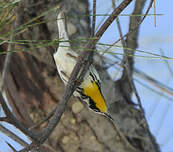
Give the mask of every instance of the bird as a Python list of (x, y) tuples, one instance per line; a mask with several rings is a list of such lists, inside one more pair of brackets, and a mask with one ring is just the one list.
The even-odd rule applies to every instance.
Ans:
[[(108, 115), (108, 110), (105, 99), (103, 95), (101, 85), (101, 81), (99, 75), (97, 71), (93, 65), (90, 65), (90, 66), (84, 77), (82, 82), (81, 83), (76, 89), (73, 94), (74, 96), (78, 97), (88, 105), (89, 109), (97, 113), (102, 114), (110, 118), (111, 118), (109, 114)], [(77, 62), (77, 58), (80, 56), (71, 48), (71, 46), (69, 42), (69, 38), (66, 26), (65, 14), (62, 10), (57, 16), (57, 22), (59, 37), (59, 45), (56, 52), (53, 55), (57, 69), (58, 73), (59, 73), (60, 77), (66, 86), (71, 73)]]

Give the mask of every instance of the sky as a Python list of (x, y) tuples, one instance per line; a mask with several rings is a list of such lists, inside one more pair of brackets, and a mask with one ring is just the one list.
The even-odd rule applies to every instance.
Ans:
[[(171, 99), (167, 99), (159, 95), (146, 88), (141, 85), (136, 81), (135, 83), (139, 94), (142, 101), (142, 104), (145, 110), (145, 114), (149, 124), (151, 131), (154, 135), (161, 148), (161, 152), (173, 152), (173, 123), (172, 119), (173, 111), (173, 98), (165, 93), (163, 93)], [(149, 16), (145, 19), (140, 28), (139, 39), (138, 43), (139, 45), (138, 49), (158, 54), (164, 53), (164, 56), (169, 56), (167, 57), (173, 58), (173, 54), (172, 50), (173, 46), (173, 32), (172, 9), (173, 1), (169, 1), (169, 3), (165, 1), (160, 1), (156, 0), (156, 13), (164, 15), (160, 16), (157, 16), (156, 20), (157, 24), (155, 28), (154, 23), (154, 16)], [(159, 59), (143, 58), (135, 57), (135, 67), (146, 73), (150, 76), (159, 81), (163, 83), (173, 89), (173, 83), (171, 69), (173, 72), (173, 60), (166, 60), (170, 66), (169, 70), (167, 64), (164, 59)], [(119, 35), (115, 21), (108, 29), (103, 36), (100, 41), (104, 43), (112, 43), (119, 38)], [(111, 0), (97, 0), (97, 14), (111, 13)], [(129, 17), (127, 16), (121, 16), (119, 17), (122, 27), (123, 35), (128, 31)], [(5, 137), (0, 131), (0, 152), (3, 146), (3, 152), (9, 152), (10, 150), (4, 141), (6, 140), (10, 141), (9, 137)], [(129, 12), (132, 12), (134, 4), (130, 4), (123, 14), (129, 14)], [(158, 89), (152, 86), (144, 81), (138, 77), (134, 76), (134, 78), (143, 83), (158, 91)], [(99, 24), (103, 17), (97, 17), (96, 24), (97, 25)], [(21, 149), (21, 146), (15, 143), (17, 150)], [(150, 11), (150, 15), (154, 13), (153, 7)], [(148, 7), (149, 0), (148, 0), (144, 10), (146, 10), (147, 5)], [(7, 126), (7, 124), (2, 123), (2, 125)], [(14, 141), (11, 141), (13, 144), (14, 146)], [(16, 129), (15, 132), (19, 133)], [(110, 69), (110, 75), (112, 72)], [(26, 141), (30, 141), (27, 138)], [(90, 4), (92, 1), (90, 0)], [(119, 3), (122, 1), (118, 1)], [(102, 5), (106, 3), (106, 5)]]

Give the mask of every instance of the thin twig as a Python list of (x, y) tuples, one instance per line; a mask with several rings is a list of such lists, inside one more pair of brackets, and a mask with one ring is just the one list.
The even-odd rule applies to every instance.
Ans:
[[(152, 85), (153, 86), (165, 93), (169, 94), (169, 95), (173, 96), (173, 89), (160, 82), (148, 75), (142, 71), (134, 67), (134, 75), (144, 80), (145, 81), (146, 81)], [(117, 64), (115, 60), (115, 62), (113, 61), (111, 61), (111, 59), (107, 59), (107, 57), (104, 57), (104, 59), (109, 60), (109, 63), (110, 61), (113, 62), (109, 64), (111, 65), (110, 66), (116, 65), (115, 64), (121, 67), (122, 68), (124, 68), (124, 66), (120, 64)], [(113, 56), (113, 57), (119, 60), (121, 60), (120, 58), (114, 55)], [(105, 67), (108, 68), (109, 68), (109, 67)]]
[(14, 151), (12, 152), (17, 152), (13, 146), (9, 143), (5, 141), (8, 146)]
[(154, 1), (154, 24), (156, 28), (156, 4), (155, 0)]
[(97, 39), (95, 41), (96, 44), (100, 38), (101, 38), (103, 34), (109, 26), (117, 17), (124, 9), (125, 7), (129, 5), (132, 1), (133, 0), (124, 0), (111, 14), (108, 18), (103, 24), (98, 31), (95, 36)]
[(120, 40), (125, 38), (126, 37), (130, 35), (138, 29), (138, 28), (142, 23), (148, 14), (150, 9), (151, 9), (152, 5), (154, 0), (150, 0), (150, 3), (146, 11), (144, 16), (143, 17), (138, 23), (135, 27), (126, 34), (124, 36), (123, 35), (121, 39), (121, 37), (113, 43), (113, 45), (107, 48), (102, 54), (102, 56), (114, 45), (120, 41)]
[(122, 131), (121, 131), (119, 126), (116, 122), (112, 117), (106, 115), (106, 117), (108, 117), (114, 128), (117, 132), (117, 133), (121, 139), (122, 139), (126, 146), (135, 152), (138, 152), (136, 151), (140, 152), (140, 151), (136, 149), (133, 145), (131, 145), (125, 136), (123, 132), (122, 134)]
[[(112, 121), (113, 125), (117, 131), (118, 131), (121, 136), (121, 139), (122, 137), (124, 142), (125, 140), (126, 145), (134, 151), (138, 150), (132, 146), (129, 142), (130, 141), (127, 141), (126, 137), (124, 135), (115, 122), (116, 121)], [(123, 48), (124, 49), (126, 45), (125, 46), (125, 42), (123, 38), (122, 39), (122, 35), (123, 37), (121, 27), (118, 16), (116, 19), (117, 27), (118, 25), (118, 30), (120, 35), (121, 41)], [(113, 9), (116, 9), (116, 6), (114, 0), (112, 0), (112, 5)], [(121, 65), (123, 62), (122, 60), (122, 62)]]
[[(4, 66), (3, 67), (2, 76), (0, 88), (0, 92), (3, 92), (4, 91), (5, 83), (7, 76), (9, 68), (9, 64), (12, 56), (12, 53), (8, 53), (12, 50), (12, 46), (10, 43), (8, 46), (8, 51), (7, 49), (8, 52), (6, 56)], [(10, 39), (10, 41), (12, 41), (14, 36), (12, 35), (14, 34), (11, 34)]]
[(163, 92), (164, 92), (172, 96), (173, 96), (173, 89), (167, 86), (151, 77), (144, 73), (144, 72), (137, 69), (134, 69), (135, 75), (136, 75), (144, 80), (148, 82), (152, 85), (157, 88)]
[(10, 110), (7, 105), (5, 100), (4, 99), (4, 98), (1, 92), (0, 93), (0, 103), (5, 113), (9, 120), (7, 121), (9, 122), (15, 126), (15, 127), (19, 129), (26, 135), (32, 138), (33, 139), (37, 139), (37, 135), (30, 131), (26, 128), (25, 128), (23, 124), (19, 122)]
[(118, 8), (114, 10), (112, 14), (105, 22), (98, 31), (95, 36), (98, 39), (90, 40), (88, 43), (85, 47), (86, 51), (82, 51), (82, 52), (71, 74), (67, 84), (62, 98), (58, 104), (57, 106), (54, 114), (50, 120), (50, 121), (46, 127), (40, 134), (40, 138), (34, 142), (29, 146), (22, 150), (21, 152), (27, 151), (34, 147), (36, 147), (43, 143), (48, 137), (54, 129), (59, 122), (62, 115), (65, 110), (65, 108), (71, 95), (72, 95), (77, 86), (79, 85), (83, 78), (91, 63), (91, 60), (93, 55), (93, 51), (87, 51), (88, 47), (90, 49), (92, 49), (98, 41), (109, 26), (114, 20), (128, 5), (132, 0), (124, 0), (119, 6)]
[[(152, 85), (153, 86), (165, 93), (169, 95), (173, 96), (173, 89), (162, 83), (153, 78), (142, 71), (134, 67), (134, 71), (133, 71), (135, 76), (142, 79), (142, 80), (146, 81)], [(120, 64), (115, 63), (119, 61), (114, 61), (109, 58), (109, 59), (106, 57), (104, 57), (104, 59), (109, 61), (110, 63), (110, 65), (106, 67), (106, 69), (110, 67), (115, 65), (115, 64), (122, 68), (124, 68), (124, 66)], [(119, 60), (121, 60), (120, 58), (114, 55), (112, 55), (113, 57)], [(169, 98), (170, 101), (173, 101), (173, 100), (170, 100), (170, 98), (166, 96), (164, 97)]]
[(52, 152), (57, 152), (57, 150), (53, 149), (53, 147), (45, 143), (44, 144), (44, 148), (45, 146), (47, 150), (48, 149)]
[(170, 101), (173, 101), (173, 98), (170, 97), (166, 95), (162, 92), (158, 91), (147, 85), (142, 81), (138, 80), (139, 79), (134, 79), (137, 83), (149, 90), (154, 93), (160, 96), (160, 97), (164, 97), (166, 99)]
[[(5, 87), (5, 83), (8, 73), (10, 60), (12, 55), (11, 53), (8, 53), (5, 60), (2, 76), (2, 80), (0, 88), (0, 103), (7, 117), (6, 118), (5, 120), (4, 118), (5, 121), (10, 122), (16, 127), (20, 129), (25, 133), (31, 137), (34, 138), (35, 136), (24, 127), (16, 118), (10, 110), (7, 105), (6, 101), (4, 99), (2, 92), (3, 92)], [(8, 50), (9, 52), (12, 48), (12, 46), (11, 46), (12, 44), (9, 44), (8, 46)], [(13, 35), (12, 33), (11, 40), (13, 40)], [(2, 118), (1, 120), (3, 120)]]
[(96, 15), (96, 0), (93, 0), (93, 12), (92, 23), (91, 36), (92, 37), (94, 37), (95, 31)]
[[(109, 16), (109, 12), (112, 10), (111, 7), (107, 10), (108, 11), (104, 13), (106, 14), (101, 16), (103, 16), (99, 23), (98, 24), (96, 28), (96, 31), (99, 29), (104, 20), (105, 20), (106, 16)], [(96, 16), (98, 16), (97, 13)]]
[(53, 115), (56, 109), (55, 109), (52, 111), (44, 118), (39, 122), (30, 127), (29, 130), (31, 130), (38, 127), (39, 126), (44, 123), (44, 122), (49, 120)]
[(26, 146), (29, 144), (23, 140), (23, 139), (18, 137), (18, 136), (8, 129), (6, 128), (1, 124), (0, 125), (0, 131), (2, 131), (5, 135), (9, 137), (18, 143), (25, 147)]
[[(170, 65), (168, 61), (166, 60), (164, 60), (165, 63), (168, 69), (170, 74), (173, 76), (173, 70)], [(159, 50), (162, 56), (165, 56), (164, 51), (161, 49)]]
[(0, 121), (9, 122), (9, 121), (8, 117), (0, 117)]
[[(32, 132), (30, 131), (21, 124), (14, 115), (8, 107), (8, 106), (4, 98), (5, 92), (3, 92), (3, 91), (5, 84), (6, 79), (8, 74), (9, 65), (11, 56), (11, 54), (7, 54), (7, 57), (5, 61), (2, 77), (2, 83), (0, 89), (1, 89), (0, 92), (0, 103), (5, 113), (8, 118), (8, 121), (12, 124), (17, 128), (21, 130), (24, 133), (30, 137), (34, 139), (36, 139), (37, 135), (36, 135)], [(14, 24), (13, 25), (14, 30), (18, 25), (20, 23), (19, 21), (20, 19), (18, 15), (16, 15), (16, 19)], [(11, 49), (15, 47), (14, 44), (9, 43), (8, 48), (9, 51), (11, 51)], [(12, 41), (16, 38), (14, 38), (15, 33), (12, 32), (11, 36), (11, 40), (9, 41)], [(15, 11), (19, 11), (18, 9)]]
[[(123, 74), (126, 74), (131, 87), (133, 92), (134, 92), (135, 95), (140, 109), (141, 111), (141, 115), (143, 119), (145, 124), (144, 123), (146, 130), (146, 131), (151, 142), (155, 150), (156, 150), (158, 149), (154, 146), (156, 145), (153, 140), (153, 138), (149, 130), (149, 126), (145, 117), (145, 113), (143, 108), (142, 105), (141, 100), (137, 91), (136, 86), (135, 86), (131, 76), (132, 74), (133, 66), (132, 68), (133, 64), (129, 64), (131, 63), (129, 61), (134, 59), (132, 58), (131, 60), (128, 56), (127, 58), (126, 52), (127, 54), (129, 53), (125, 51), (124, 53), (125, 53), (124, 55), (126, 63), (125, 66), (125, 70), (124, 68)], [(128, 40), (129, 37), (127, 37), (127, 42), (126, 46), (128, 47), (129, 43), (128, 45), (129, 42), (131, 43), (131, 41), (129, 41), (128, 43), (129, 38)], [(135, 25), (131, 24), (130, 23), (130, 28), (129, 28), (130, 30), (134, 28), (132, 27)], [(137, 28), (135, 35), (137, 35), (138, 30)], [(136, 9), (134, 9), (134, 14), (136, 13)], [(136, 1), (137, 4), (139, 2), (140, 3), (142, 2)], [(135, 22), (137, 20), (136, 18)], [(132, 22), (131, 19), (130, 22)], [(135, 23), (134, 20), (133, 22)], [(141, 8), (142, 10), (142, 7)]]
[[(127, 37), (128, 36), (132, 33), (136, 31), (141, 24), (147, 16), (152, 6), (154, 0), (150, 0), (150, 3), (146, 11), (144, 16), (143, 17), (135, 27), (130, 31), (122, 37), (123, 38)], [(114, 44), (118, 43), (121, 39), (121, 37), (119, 40), (118, 38), (118, 40), (114, 42)]]
[(6, 42), (10, 40), (9, 39), (4, 37), (0, 36), (0, 39)]
[[(117, 16), (116, 21), (119, 33), (121, 40), (121, 41), (123, 48), (124, 53), (125, 52), (124, 49), (126, 46), (126, 44), (124, 40), (122, 32), (121, 27), (119, 20), (119, 16), (118, 18)], [(116, 4), (115, 4), (114, 0), (112, 0), (112, 6), (114, 10), (116, 8)], [(121, 65), (125, 64), (124, 63), (124, 59), (123, 59), (120, 64)], [(117, 73), (121, 70), (119, 69)]]
[[(121, 27), (119, 20), (119, 16), (118, 18), (117, 16), (116, 21), (119, 33), (121, 40), (121, 41), (123, 48), (126, 46), (125, 43), (125, 41), (124, 41), (122, 32)], [(116, 8), (116, 4), (115, 4), (114, 0), (112, 0), (112, 6), (114, 10)]]

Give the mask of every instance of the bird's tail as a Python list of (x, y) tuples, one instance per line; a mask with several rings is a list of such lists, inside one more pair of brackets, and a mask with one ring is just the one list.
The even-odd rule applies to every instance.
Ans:
[(63, 43), (64, 44), (65, 42), (65, 45), (69, 46), (69, 39), (67, 31), (66, 24), (65, 16), (64, 12), (61, 11), (58, 15), (57, 20), (58, 29), (59, 35), (59, 41)]

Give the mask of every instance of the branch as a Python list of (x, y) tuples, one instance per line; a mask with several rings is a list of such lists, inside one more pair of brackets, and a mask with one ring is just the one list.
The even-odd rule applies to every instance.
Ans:
[(94, 37), (95, 32), (95, 28), (96, 16), (96, 0), (93, 0), (93, 12), (92, 25), (91, 33), (91, 37)]
[[(173, 96), (173, 89), (160, 82), (148, 75), (142, 71), (136, 68), (134, 68), (134, 75), (141, 78), (142, 79), (146, 81), (151, 84), (151, 85), (155, 87), (161, 91), (170, 95)], [(109, 68), (109, 67), (114, 65), (116, 64), (120, 67), (123, 68), (125, 67), (120, 64), (117, 64), (117, 63), (113, 61), (112, 62), (110, 58), (109, 59), (105, 57), (104, 58), (105, 60), (109, 60), (109, 62), (111, 61), (110, 66), (105, 68)], [(113, 57), (119, 60), (121, 60), (120, 58), (114, 55)]]
[(173, 89), (156, 80), (142, 71), (135, 68), (134, 70), (135, 74), (136, 75), (144, 80), (148, 82), (152, 85), (157, 88), (163, 92), (164, 92), (172, 96), (173, 96)]
[[(96, 0), (93, 0), (93, 13), (92, 17), (93, 15), (92, 22), (91, 37), (93, 37), (95, 32), (95, 28), (96, 16)], [(38, 123), (29, 128), (30, 129), (36, 128), (37, 127), (43, 123), (51, 118), (55, 111), (54, 109), (53, 111), (48, 114), (45, 118)]]
[[(145, 117), (144, 109), (143, 109), (141, 101), (135, 85), (134, 84), (132, 77), (133, 67), (134, 57), (133, 55), (135, 51), (129, 51), (125, 49), (124, 52), (124, 57), (123, 57), (126, 62), (125, 66), (125, 70), (124, 68), (122, 78), (124, 81), (124, 78), (128, 80), (131, 88), (135, 95), (137, 99), (139, 107), (141, 111), (141, 115), (143, 119), (144, 123), (143, 125), (146, 130), (151, 143), (152, 143), (153, 148), (156, 150), (158, 150), (158, 147), (156, 145), (155, 141), (154, 141), (152, 136), (150, 132), (149, 126)], [(133, 34), (132, 34), (127, 37), (126, 46), (128, 48), (136, 49), (137, 47), (137, 38), (139, 29), (138, 27)], [(134, 14), (141, 14), (142, 10), (144, 6), (145, 0), (137, 0), (135, 6), (133, 13)], [(131, 32), (134, 28), (134, 24), (135, 26), (136, 24), (140, 18), (141, 17), (132, 17), (131, 15), (130, 20), (129, 32), (130, 30)], [(136, 25), (139, 27), (138, 24)], [(127, 92), (129, 92), (128, 90)], [(152, 0), (151, 1), (152, 3)]]
[[(0, 89), (1, 89), (0, 92), (0, 103), (5, 113), (7, 118), (8, 118), (7, 121), (9, 122), (19, 129), (24, 133), (30, 137), (34, 139), (36, 139), (37, 136), (26, 128), (18, 121), (14, 115), (10, 110), (8, 107), (8, 106), (4, 98), (5, 92), (3, 91), (5, 86), (5, 83), (7, 78), (9, 67), (9, 65), (12, 53), (8, 53), (6, 58), (5, 61), (5, 62), (2, 75), (2, 83)], [(13, 28), (16, 29), (16, 26), (17, 28), (20, 22), (20, 18), (17, 14), (16, 12), (16, 18), (15, 23), (14, 22)], [(9, 43), (8, 47), (8, 51), (10, 52), (12, 48), (16, 47), (13, 44)], [(14, 36), (17, 33), (12, 33), (11, 36), (10, 41), (13, 41), (15, 39)], [(20, 7), (16, 10), (17, 13), (17, 10), (18, 12)]]
[(0, 131), (1, 131), (6, 135), (18, 143), (24, 147), (28, 145), (29, 144), (20, 138), (15, 134), (13, 132), (6, 128), (2, 125), (0, 123)]
[(11, 148), (13, 152), (17, 152), (13, 146), (9, 143), (5, 141), (7, 145)]
[(100, 38), (101, 38), (103, 34), (109, 26), (117, 17), (132, 1), (133, 0), (124, 0), (111, 14), (108, 18), (100, 28), (96, 34), (95, 36), (97, 39), (96, 38), (95, 43), (97, 43)]
[(83, 78), (91, 63), (92, 58), (93, 54), (93, 51), (88, 51), (88, 49), (93, 49), (93, 48), (98, 41), (109, 26), (114, 20), (122, 11), (124, 9), (125, 9), (132, 0), (125, 0), (118, 6), (120, 7), (116, 8), (110, 16), (101, 27), (95, 36), (96, 38), (89, 41), (87, 45), (85, 47), (80, 56), (71, 74), (67, 84), (62, 98), (58, 104), (57, 106), (54, 114), (50, 120), (50, 121), (44, 130), (39, 134), (40, 136), (40, 138), (34, 142), (29, 146), (22, 150), (21, 152), (27, 151), (34, 147), (36, 147), (43, 143), (48, 137), (59, 122), (62, 115), (65, 110), (65, 108), (71, 95), (72, 95), (77, 86), (79, 85)]
[(51, 111), (48, 115), (39, 122), (30, 127), (29, 130), (31, 130), (35, 128), (36, 128), (42, 124), (46, 121), (47, 121), (52, 117), (55, 112), (56, 108), (55, 109)]
[[(119, 20), (119, 16), (118, 18), (117, 16), (116, 21), (119, 33), (121, 40), (121, 42), (124, 49), (125, 47), (125, 41), (124, 41), (122, 32), (121, 27)], [(114, 0), (112, 0), (112, 6), (114, 10), (116, 8), (116, 4), (115, 4)]]
[[(0, 89), (0, 92), (3, 92), (4, 91), (5, 83), (7, 76), (8, 71), (9, 69), (9, 65), (12, 55), (13, 54), (9, 52), (12, 50), (12, 44), (10, 43), (8, 44), (8, 48), (7, 52), (8, 52), (6, 56), (4, 65), (2, 73), (2, 77)], [(13, 41), (13, 36), (14, 38), (13, 32), (10, 37), (10, 41)]]
[[(170, 75), (173, 76), (173, 71), (171, 67), (171, 66), (168, 61), (164, 59), (164, 62), (166, 66), (169, 71)], [(165, 54), (163, 50), (161, 49), (160, 48), (160, 52), (162, 56), (165, 56)]]
[[(154, 0), (150, 0), (150, 3), (146, 11), (144, 16), (141, 20), (141, 21), (138, 22), (136, 26), (132, 29), (130, 30), (132, 31), (130, 31), (122, 37), (123, 39), (124, 38), (130, 35), (138, 29), (138, 28), (147, 16), (152, 6)], [(114, 42), (114, 44), (118, 43), (121, 39), (121, 38), (119, 39)]]
[(8, 118), (8, 122), (9, 122), (15, 126), (16, 128), (20, 129), (23, 133), (27, 135), (33, 139), (37, 139), (37, 135), (30, 131), (26, 128), (23, 126), (23, 124), (19, 122), (10, 110), (7, 105), (5, 100), (4, 99), (4, 98), (1, 92), (0, 93), (0, 102), (6, 115)]
[(149, 5), (147, 9), (143, 18), (139, 21), (135, 27), (128, 32), (128, 33), (121, 37), (113, 43), (113, 45), (109, 47), (103, 52), (101, 56), (102, 56), (113, 46), (121, 40), (128, 36), (129, 36), (138, 29), (138, 28), (142, 23), (148, 14), (150, 9), (151, 9), (152, 5), (154, 0), (151, 0)]

